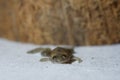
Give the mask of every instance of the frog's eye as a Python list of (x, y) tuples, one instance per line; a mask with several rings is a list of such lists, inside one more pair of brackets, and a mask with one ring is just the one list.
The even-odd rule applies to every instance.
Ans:
[(57, 59), (57, 56), (53, 56), (52, 59)]

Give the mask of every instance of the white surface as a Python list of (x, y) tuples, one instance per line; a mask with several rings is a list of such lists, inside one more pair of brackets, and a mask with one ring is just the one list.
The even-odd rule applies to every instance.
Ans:
[[(29, 55), (31, 54), (26, 54), (27, 51), (32, 49), (38, 47), (37, 45), (27, 44), (18, 43), (12, 42), (2, 39), (0, 39), (0, 80), (120, 80), (120, 45), (105, 46), (93, 47), (76, 47), (75, 49), (76, 53), (75, 55), (79, 57), (84, 61), (81, 63), (74, 62), (73, 64), (54, 64), (50, 62), (46, 62), (42, 63), (38, 61), (41, 57), (41, 55), (39, 54)], [(56, 46), (42, 46), (45, 47), (49, 47), (53, 48)]]

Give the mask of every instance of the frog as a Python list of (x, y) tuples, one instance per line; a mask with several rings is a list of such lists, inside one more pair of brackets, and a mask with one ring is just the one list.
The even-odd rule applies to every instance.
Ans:
[(32, 54), (40, 52), (43, 57), (44, 55), (44, 58), (41, 58), (40, 61), (41, 62), (51, 61), (53, 63), (68, 64), (70, 64), (74, 62), (74, 61), (78, 61), (78, 63), (82, 62), (82, 59), (78, 57), (74, 56), (75, 50), (74, 52), (74, 48), (69, 48), (61, 47), (57, 47), (53, 49), (49, 48), (44, 48), (38, 47), (40, 48), (36, 48), (27, 52), (28, 54)]

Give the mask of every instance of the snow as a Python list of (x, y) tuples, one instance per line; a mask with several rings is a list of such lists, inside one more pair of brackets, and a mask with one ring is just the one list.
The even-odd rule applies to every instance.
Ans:
[[(79, 57), (84, 61), (81, 63), (75, 62), (71, 64), (54, 64), (50, 62), (39, 62), (40, 58), (43, 57), (39, 54), (37, 54), (31, 55), (26, 53), (27, 51), (41, 46), (37, 45), (29, 44), (14, 42), (13, 42), (3, 39), (0, 38), (0, 80), (120, 80), (120, 44), (112, 45), (101, 46), (97, 46), (89, 47), (91, 46), (85, 47), (76, 47), (75, 50), (76, 53), (75, 56)], [(40, 45), (43, 47), (49, 47), (54, 48), (57, 46), (49, 45)]]

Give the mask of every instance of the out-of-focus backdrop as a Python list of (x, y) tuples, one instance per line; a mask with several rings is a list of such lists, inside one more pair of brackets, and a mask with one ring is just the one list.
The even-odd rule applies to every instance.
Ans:
[(0, 0), (0, 37), (2, 37), (11, 40), (24, 42), (28, 43), (43, 44), (50, 44), (63, 45), (61, 44), (70, 45), (100, 45), (107, 44), (120, 43), (120, 0), (69, 0)]

